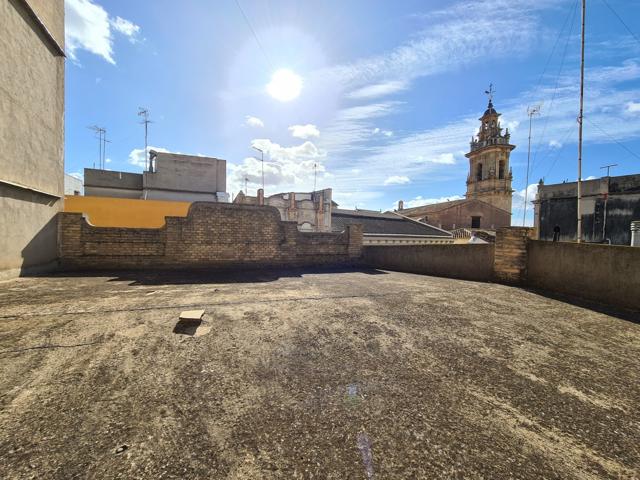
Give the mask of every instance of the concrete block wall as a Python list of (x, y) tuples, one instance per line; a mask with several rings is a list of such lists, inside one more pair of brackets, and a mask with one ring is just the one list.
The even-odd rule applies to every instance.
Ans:
[(494, 256), (494, 246), (490, 244), (450, 244), (448, 245), (409, 245), (387, 246), (364, 246), (363, 251), (363, 260), (364, 264), (371, 267), (420, 274), (478, 281), (489, 281), (493, 278)]
[(542, 290), (569, 295), (611, 305), (640, 311), (640, 248), (627, 246), (616, 246), (566, 242), (532, 241), (528, 244), (528, 260), (527, 281), (528, 285)]
[(273, 207), (197, 202), (192, 204), (186, 217), (167, 217), (164, 227), (156, 229), (118, 228), (102, 228), (89, 225), (79, 213), (61, 213), (59, 221), (60, 259), (62, 269), (190, 268), (219, 268), (224, 267), (241, 268), (261, 266), (300, 266), (322, 264), (346, 264), (356, 261), (361, 256), (362, 242), (362, 229), (360, 225), (351, 226), (343, 233), (309, 233), (297, 231), (296, 222), (283, 222), (277, 209)]

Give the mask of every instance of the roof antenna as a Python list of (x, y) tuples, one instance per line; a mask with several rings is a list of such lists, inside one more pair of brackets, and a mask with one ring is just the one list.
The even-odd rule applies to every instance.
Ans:
[(143, 120), (139, 123), (144, 124), (145, 130), (145, 164), (147, 171), (151, 171), (151, 163), (149, 159), (148, 150), (148, 124), (153, 122), (149, 118), (149, 110), (146, 108), (140, 107), (137, 115), (143, 117)]

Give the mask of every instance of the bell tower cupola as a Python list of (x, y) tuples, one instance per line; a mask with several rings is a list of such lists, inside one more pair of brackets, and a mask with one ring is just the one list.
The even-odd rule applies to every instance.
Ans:
[(490, 97), (487, 108), (480, 120), (481, 124), (477, 136), (472, 137), (470, 144), (470, 151), (465, 155), (469, 160), (469, 170), (466, 197), (481, 200), (510, 213), (512, 205), (512, 174), (509, 163), (510, 153), (516, 147), (510, 144), (510, 135), (508, 129), (503, 133), (500, 124), (500, 114), (495, 109), (493, 103), (494, 85), (490, 85), (489, 91), (484, 92)]

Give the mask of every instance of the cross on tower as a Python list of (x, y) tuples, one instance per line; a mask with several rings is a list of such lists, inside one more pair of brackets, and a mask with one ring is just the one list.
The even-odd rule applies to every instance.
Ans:
[(490, 83), (489, 90), (486, 90), (485, 93), (488, 97), (489, 99), (489, 103), (492, 103), (493, 95), (495, 92), (494, 88), (492, 83)]

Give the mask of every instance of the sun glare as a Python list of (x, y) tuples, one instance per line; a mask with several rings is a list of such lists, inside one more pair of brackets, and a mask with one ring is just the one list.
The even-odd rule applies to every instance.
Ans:
[(266, 88), (268, 93), (274, 98), (282, 102), (290, 101), (298, 97), (301, 91), (303, 82), (301, 77), (289, 69), (279, 69), (273, 74), (270, 82)]

